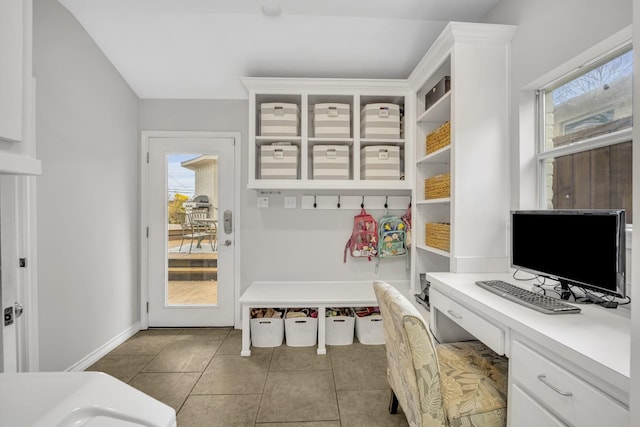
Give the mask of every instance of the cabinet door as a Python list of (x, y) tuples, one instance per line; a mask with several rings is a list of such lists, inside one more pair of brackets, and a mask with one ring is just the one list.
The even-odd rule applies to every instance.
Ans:
[(515, 427), (566, 427), (567, 425), (563, 423), (538, 403), (517, 385), (513, 384), (509, 396), (509, 401), (508, 408), (509, 414), (508, 425)]
[(15, 141), (22, 141), (23, 87), (23, 73), (24, 65), (23, 61), (24, 45), (23, 29), (24, 25), (23, 0), (0, 0), (0, 139)]

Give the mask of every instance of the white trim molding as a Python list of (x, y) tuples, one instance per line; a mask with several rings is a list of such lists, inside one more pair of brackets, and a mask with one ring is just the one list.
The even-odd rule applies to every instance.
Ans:
[(134, 336), (137, 332), (141, 330), (140, 322), (135, 323), (117, 335), (95, 350), (84, 357), (82, 359), (66, 369), (65, 371), (70, 372), (83, 371), (89, 367), (130, 338)]

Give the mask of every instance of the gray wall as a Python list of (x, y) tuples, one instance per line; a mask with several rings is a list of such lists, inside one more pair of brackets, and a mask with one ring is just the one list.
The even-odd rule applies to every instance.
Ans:
[[(348, 259), (347, 265), (343, 263), (343, 250), (351, 232), (353, 217), (358, 211), (341, 211), (333, 210), (313, 211), (300, 209), (300, 196), (309, 192), (286, 192), (286, 195), (297, 195), (297, 209), (283, 209), (283, 194), (270, 194), (269, 208), (257, 209), (257, 191), (246, 189), (248, 178), (248, 100), (185, 101), (181, 100), (141, 100), (140, 105), (140, 130), (240, 131), (242, 136), (241, 207), (241, 290), (245, 289), (254, 280), (371, 280), (376, 277), (391, 280), (407, 280), (409, 276), (404, 259), (386, 260), (381, 262), (378, 273), (374, 274), (374, 263), (359, 259)], [(381, 210), (370, 212), (378, 217), (382, 214)]]
[(58, 2), (49, 0), (34, 0), (34, 73), (37, 80), (37, 155), (43, 162), (43, 175), (37, 178), (38, 276), (40, 370), (65, 370), (139, 321), (139, 270), (138, 171), (139, 167), (138, 100), (132, 91), (79, 24)]

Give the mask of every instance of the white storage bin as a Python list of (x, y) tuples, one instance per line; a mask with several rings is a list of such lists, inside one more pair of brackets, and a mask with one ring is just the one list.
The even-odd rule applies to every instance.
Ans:
[(361, 179), (378, 180), (400, 180), (400, 149), (396, 146), (368, 146), (361, 149)]
[(285, 314), (285, 327), (286, 345), (294, 347), (307, 347), (316, 345), (317, 340), (318, 322), (318, 318), (308, 317), (300, 317), (286, 318)]
[(351, 314), (347, 316), (343, 315), (332, 316), (330, 313), (333, 309), (326, 309), (327, 314), (325, 320), (325, 341), (327, 345), (349, 345), (353, 343), (355, 320), (353, 313), (349, 310)]
[(265, 145), (261, 146), (260, 168), (261, 172), (260, 179), (297, 179), (298, 175), (298, 164), (299, 154), (298, 146), (294, 145), (284, 145), (276, 143), (277, 144)]
[(337, 138), (350, 138), (350, 104), (326, 103), (314, 105), (313, 115), (314, 121), (314, 137)]
[(260, 106), (260, 136), (299, 136), (299, 108), (296, 104), (286, 103), (262, 103)]
[(400, 110), (399, 105), (387, 103), (378, 103), (374, 104), (368, 104), (363, 107), (361, 111), (361, 138), (388, 138), (395, 139), (400, 138)]
[(363, 317), (355, 316), (355, 330), (359, 343), (367, 345), (380, 345), (385, 344), (383, 326), (383, 320), (380, 314), (373, 314)]
[(349, 169), (350, 165), (349, 150), (349, 146), (333, 145), (315, 145), (313, 148), (313, 179), (349, 179)]
[(276, 347), (282, 345), (284, 334), (284, 310), (277, 308), (251, 308), (250, 330), (251, 344), (255, 347)]
[(251, 336), (251, 344), (255, 347), (276, 347), (282, 345), (284, 336), (284, 320), (280, 318), (257, 318), (250, 320)]

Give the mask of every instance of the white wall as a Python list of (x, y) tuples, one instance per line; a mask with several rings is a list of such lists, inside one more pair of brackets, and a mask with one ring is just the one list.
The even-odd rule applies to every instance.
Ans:
[[(297, 195), (297, 209), (283, 209), (283, 194), (270, 194), (269, 209), (257, 209), (257, 191), (246, 189), (248, 178), (247, 140), (248, 124), (248, 102), (244, 100), (183, 101), (179, 100), (141, 100), (140, 105), (140, 129), (145, 130), (178, 130), (237, 131), (241, 132), (243, 144), (242, 150), (241, 193), (241, 290), (245, 289), (254, 280), (370, 280), (377, 278), (392, 280), (409, 280), (404, 258), (381, 262), (378, 274), (374, 274), (374, 263), (359, 259), (348, 259), (347, 265), (343, 263), (343, 250), (351, 232), (353, 216), (359, 212), (330, 210), (314, 211), (300, 209), (300, 196), (310, 192), (290, 192), (286, 194)], [(382, 214), (382, 210), (371, 211), (377, 218)], [(394, 212), (400, 215), (405, 212)]]
[(34, 73), (37, 79), (37, 154), (43, 165), (43, 175), (37, 178), (38, 276), (40, 370), (65, 370), (139, 321), (138, 258), (139, 249), (138, 198), (139, 141), (138, 130), (138, 99), (79, 24), (58, 2), (49, 0), (34, 0)]
[[(630, 393), (631, 397), (630, 405), (631, 409), (631, 418), (630, 425), (640, 425), (640, 380), (636, 380), (640, 377), (640, 335), (640, 304), (636, 303), (631, 306), (632, 314), (632, 324), (631, 353), (631, 378), (637, 379), (632, 381)], [(640, 164), (640, 126), (635, 126), (633, 132), (633, 163), (634, 167), (633, 172), (633, 215), (634, 224), (640, 224), (640, 167), (636, 167)], [(636, 47), (640, 45), (640, 31), (634, 31), (633, 37), (634, 51), (634, 70), (640, 70), (640, 49)], [(633, 102), (636, 106), (640, 105), (640, 74), (636, 71), (633, 77)], [(640, 28), (640, 0), (633, 0), (633, 24), (635, 28)], [(636, 250), (632, 255), (633, 270), (640, 273), (640, 251)], [(633, 234), (633, 242), (636, 248), (640, 247), (640, 231), (636, 228)], [(634, 123), (640, 123), (640, 108), (635, 108), (633, 115)]]
[(511, 113), (513, 118), (511, 122), (512, 146), (512, 208), (535, 208), (536, 193), (535, 164), (532, 160), (535, 146), (527, 144), (523, 147), (519, 145), (519, 104), (522, 98), (522, 88), (625, 27), (631, 24), (631, 8), (632, 0), (535, 0), (502, 0), (483, 20), (489, 23), (516, 24), (518, 28), (512, 42), (512, 90)]

